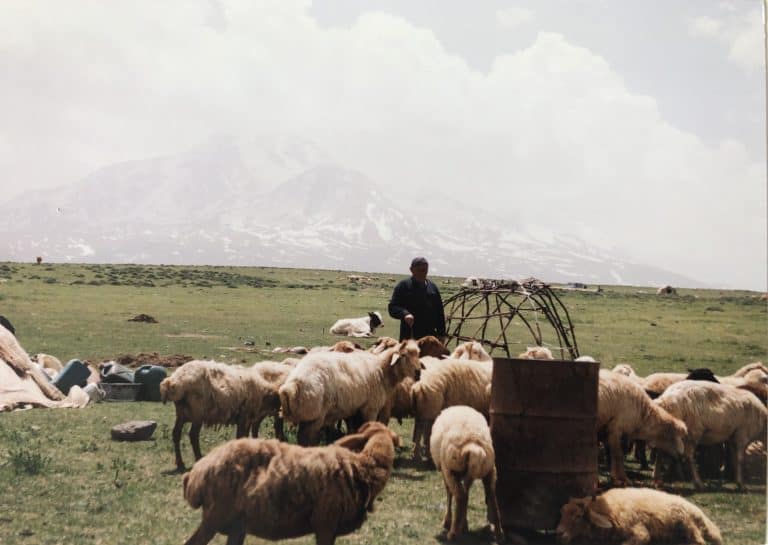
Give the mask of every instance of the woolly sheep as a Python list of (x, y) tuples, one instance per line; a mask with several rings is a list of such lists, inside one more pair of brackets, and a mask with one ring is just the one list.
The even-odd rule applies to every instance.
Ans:
[(383, 336), (378, 338), (375, 344), (369, 348), (370, 353), (378, 354), (390, 348), (397, 346), (400, 342), (398, 340), (387, 336)]
[(280, 400), (285, 418), (299, 425), (298, 440), (301, 445), (316, 444), (320, 430), (325, 425), (330, 425), (342, 419), (359, 416), (364, 422), (383, 418), (382, 412), (396, 384), (410, 376), (417, 380), (422, 365), (418, 358), (419, 350), (416, 341), (408, 340), (378, 355), (373, 355), (367, 352), (341, 353), (320, 352), (305, 356), (289, 375), (286, 381), (279, 389)]
[(273, 386), (262, 378), (258, 372), (212, 361), (192, 360), (179, 367), (171, 376), (163, 380), (160, 385), (161, 398), (164, 402), (171, 401), (175, 404), (176, 418), (172, 434), (177, 469), (184, 469), (180, 448), (180, 441), (183, 428), (187, 421), (191, 423), (189, 435), (195, 458), (199, 460), (202, 456), (199, 440), (200, 431), (203, 425), (208, 426), (237, 425), (236, 437), (241, 437), (246, 435), (256, 421), (279, 407), (279, 399)]
[[(294, 366), (282, 362), (266, 361), (254, 363), (249, 369), (254, 372), (257, 372), (266, 382), (270, 383), (275, 391), (284, 383)], [(275, 437), (281, 440), (285, 440), (283, 420), (279, 412), (279, 404), (271, 413), (274, 421)], [(251, 436), (258, 437), (261, 419), (255, 419), (251, 426)], [(262, 419), (267, 415), (263, 413)]]
[(641, 380), (641, 384), (649, 396), (654, 399), (661, 395), (671, 384), (685, 380), (687, 373), (669, 372), (652, 373)]
[(337, 536), (351, 533), (359, 528), (374, 509), (375, 501), (384, 488), (391, 474), (399, 437), (381, 423), (367, 423), (358, 433), (346, 437), (329, 446), (306, 448), (273, 440), (245, 439), (234, 440), (218, 447), (197, 463), (183, 478), (184, 497), (193, 508), (202, 507), (202, 522), (185, 545), (206, 545), (218, 533), (228, 534), (228, 545), (242, 545), (247, 534), (270, 540), (292, 538), (314, 533), (317, 545), (333, 545)]
[(626, 363), (621, 363), (613, 367), (611, 371), (615, 373), (618, 373), (638, 381), (642, 380), (635, 372), (631, 365)]
[(674, 455), (684, 454), (684, 440), (687, 432), (685, 424), (651, 401), (641, 386), (629, 378), (607, 370), (601, 370), (599, 374), (597, 431), (606, 433), (606, 442), (610, 455), (610, 473), (612, 481), (616, 484), (623, 485), (629, 482), (624, 469), (623, 452), (621, 442), (623, 435), (632, 440), (645, 440), (652, 446)]
[[(688, 432), (685, 442), (685, 456), (690, 466), (694, 485), (699, 489), (703, 487), (694, 458), (696, 447), (730, 441), (734, 459), (735, 479), (739, 488), (743, 488), (742, 467), (744, 452), (748, 444), (754, 440), (765, 440), (768, 411), (756, 397), (749, 392), (727, 385), (710, 382), (687, 380), (671, 385), (654, 403), (686, 423)], [(660, 465), (657, 461), (653, 479), (660, 483), (661, 473)]]
[(518, 355), (519, 360), (520, 359), (551, 360), (555, 360), (550, 349), (546, 347), (537, 346), (535, 347), (527, 347), (526, 351)]
[[(411, 389), (415, 381), (408, 376), (404, 380), (397, 384), (382, 414), (382, 421), (388, 421), (389, 418), (396, 418), (400, 424), (404, 418), (413, 416), (411, 400)], [(432, 336), (426, 336), (417, 341), (419, 348), (419, 357), (425, 366), (429, 363), (438, 362), (449, 353), (448, 351), (436, 337)]]
[(596, 497), (572, 498), (561, 509), (561, 519), (556, 530), (558, 540), (565, 545), (573, 541), (606, 544), (615, 543), (640, 545), (660, 542), (722, 545), (722, 539), (719, 529), (698, 507), (679, 496), (647, 488), (615, 488)]
[(493, 359), (483, 347), (481, 343), (476, 341), (469, 341), (458, 345), (450, 355), (450, 358), (457, 359), (465, 359), (479, 361), (493, 361)]
[[(485, 418), (482, 414), (468, 406), (455, 406), (443, 410), (434, 422), (430, 442), (430, 448), (436, 468), (441, 472), (447, 493), (446, 508), (443, 525), (448, 532), (447, 539), (452, 540), (468, 530), (467, 517), (467, 506), (470, 489), (475, 479), (482, 479), (484, 488), (488, 522), (492, 524), (499, 542), (503, 539), (500, 523), (500, 515), (496, 495), (496, 480), (495, 455), (489, 428)], [(456, 503), (456, 511), (452, 513), (452, 502)]]
[(415, 383), (411, 389), (411, 401), (415, 417), (413, 437), (414, 449), (413, 456), (414, 460), (420, 460), (423, 454), (429, 457), (429, 450), (431, 428), (434, 421), (443, 409), (457, 405), (468, 405), (488, 417), (490, 398), (490, 387), (492, 376), (492, 363), (469, 360), (446, 359), (441, 361), (439, 365), (431, 365), (425, 357), (425, 369), (419, 381)]
[(369, 312), (368, 316), (359, 318), (349, 318), (337, 320), (330, 329), (330, 333), (336, 335), (342, 335), (354, 337), (370, 337), (375, 329), (383, 326), (383, 320), (381, 314), (377, 311), (373, 312)]

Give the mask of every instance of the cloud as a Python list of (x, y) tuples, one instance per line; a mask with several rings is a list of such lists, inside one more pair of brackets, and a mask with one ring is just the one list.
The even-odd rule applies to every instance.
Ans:
[(525, 48), (497, 56), (487, 73), (472, 69), (463, 59), (448, 52), (430, 30), (383, 12), (366, 13), (347, 27), (322, 28), (308, 13), (308, 2), (197, 2), (175, 2), (74, 5), (10, 3), (0, 21), (0, 44), (5, 68), (0, 73), (0, 179), (42, 187), (76, 179), (105, 164), (190, 149), (215, 134), (292, 133), (314, 140), (345, 166), (365, 172), (394, 195), (407, 198), (422, 186), (464, 199), (519, 221), (531, 220), (556, 230), (593, 231), (638, 259), (701, 279), (734, 285), (765, 286), (765, 165), (751, 161), (738, 140), (711, 145), (668, 123), (654, 99), (631, 90), (605, 59), (555, 33), (539, 33)]
[(508, 7), (497, 11), (496, 16), (497, 23), (502, 27), (510, 29), (529, 24), (534, 21), (534, 15), (532, 11), (528, 9), (519, 7)]
[(749, 72), (756, 73), (764, 70), (765, 50), (762, 19), (762, 12), (758, 7), (747, 12), (737, 12), (732, 5), (728, 9), (720, 8), (725, 12), (719, 20), (706, 16), (697, 17), (690, 22), (689, 31), (692, 36), (704, 37), (715, 40), (727, 48), (727, 58)]

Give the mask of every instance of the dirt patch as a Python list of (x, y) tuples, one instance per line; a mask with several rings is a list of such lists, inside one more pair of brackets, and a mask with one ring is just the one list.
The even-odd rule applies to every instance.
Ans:
[(151, 353), (125, 354), (114, 358), (118, 364), (130, 367), (137, 367), (143, 365), (155, 365), (168, 368), (177, 367), (185, 363), (194, 359), (192, 356), (178, 354), (170, 355), (161, 355), (155, 351)]
[(140, 314), (126, 321), (138, 322), (149, 323), (158, 323), (156, 319), (153, 317), (149, 315), (145, 314)]

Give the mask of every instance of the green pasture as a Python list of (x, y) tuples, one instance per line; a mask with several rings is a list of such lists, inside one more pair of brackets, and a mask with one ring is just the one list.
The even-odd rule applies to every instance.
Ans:
[[(392, 288), (402, 276), (371, 273), (372, 282), (359, 286), (348, 281), (348, 272), (266, 268), (105, 265), (41, 265), (0, 263), (0, 313), (13, 321), (21, 345), (30, 353), (45, 352), (65, 361), (75, 357), (96, 362), (141, 352), (180, 354), (235, 363), (249, 363), (274, 357), (270, 350), (278, 346), (330, 344), (334, 339), (327, 332), (334, 320), (379, 310), (385, 318), (382, 335), (397, 336), (398, 324), (385, 314)], [(80, 410), (30, 410), (0, 415), (0, 544), (181, 544), (193, 532), (201, 516), (183, 502), (180, 475), (175, 474), (170, 433), (174, 417), (173, 406), (153, 403), (103, 403)], [(594, 356), (605, 367), (628, 361), (641, 376), (656, 371), (682, 371), (690, 367), (707, 367), (726, 375), (748, 362), (767, 359), (768, 346), (767, 306), (754, 292), (679, 289), (676, 297), (656, 297), (654, 287), (603, 286), (603, 294), (571, 291), (557, 292), (571, 314), (580, 353)], [(414, 466), (409, 460), (411, 421), (396, 425), (404, 444), (396, 469), (368, 522), (355, 534), (341, 538), (339, 543), (438, 543), (445, 500), (443, 483), (434, 470)], [(765, 543), (765, 482), (750, 482), (747, 493), (737, 493), (733, 484), (709, 481), (707, 490), (695, 493), (688, 483), (675, 483), (673, 490), (699, 505), (720, 527), (728, 544)], [(153, 442), (119, 443), (109, 441), (110, 426), (131, 419), (153, 419), (159, 423)], [(462, 542), (476, 544), (492, 540), (485, 528), (481, 484), (477, 483), (472, 494), (469, 522), (472, 533)], [(202, 431), (203, 452), (235, 435), (232, 428)], [(445, 299), (458, 290), (462, 279), (435, 278)], [(629, 474), (640, 484), (650, 484), (650, 475), (628, 459)], [(531, 341), (517, 324), (509, 332), (522, 349)], [(155, 317), (157, 324), (127, 321), (141, 312)], [(183, 439), (185, 461), (193, 461), (187, 438)], [(309, 536), (294, 543), (314, 543)], [(251, 536), (246, 543), (262, 543)], [(213, 543), (224, 544), (223, 535)]]

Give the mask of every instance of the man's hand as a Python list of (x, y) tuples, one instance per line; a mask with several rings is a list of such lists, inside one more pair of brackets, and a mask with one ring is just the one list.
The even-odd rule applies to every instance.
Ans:
[(412, 327), (415, 319), (413, 315), (409, 313), (403, 319), (403, 320), (408, 326)]

